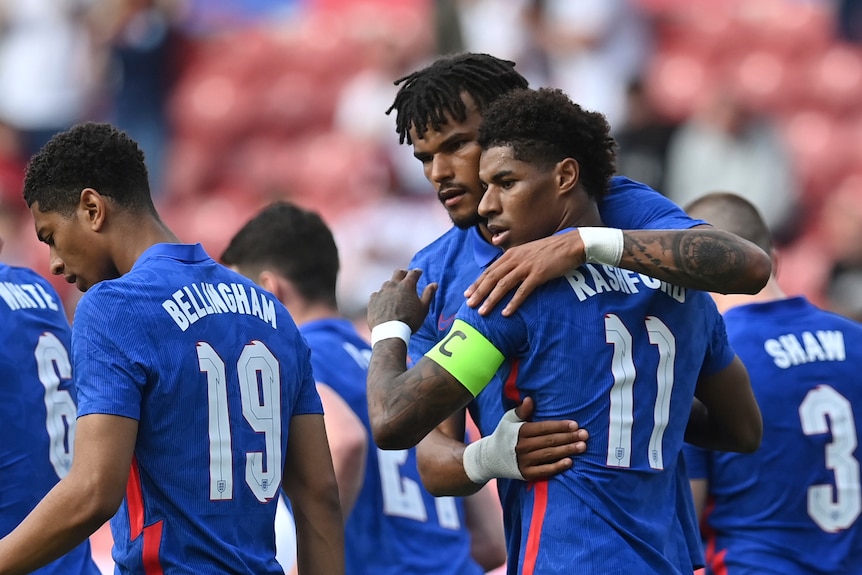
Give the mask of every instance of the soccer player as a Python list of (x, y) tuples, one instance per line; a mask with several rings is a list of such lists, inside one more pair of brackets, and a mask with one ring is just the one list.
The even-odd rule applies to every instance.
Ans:
[[(72, 458), (77, 406), (69, 355), (71, 332), (60, 298), (52, 286), (37, 273), (29, 269), (0, 263), (0, 347), (0, 439), (0, 538), (12, 531), (61, 478), (68, 473)], [(37, 572), (46, 575), (99, 575), (99, 571), (91, 556), (90, 543), (85, 541)]]
[(275, 557), (273, 523), (280, 486), (289, 495), (297, 520), (298, 560), (301, 573), (344, 573), (343, 526), (320, 401), (314, 386), (308, 350), (285, 307), (251, 281), (213, 261), (199, 245), (181, 244), (160, 219), (152, 203), (143, 155), (134, 141), (108, 124), (84, 123), (56, 135), (32, 158), (25, 175), (24, 198), (32, 213), (38, 238), (50, 247), (50, 270), (85, 292), (77, 306), (72, 333), (72, 363), (78, 396), (75, 454), (69, 473), (55, 486), (15, 530), (0, 541), (0, 573), (27, 573), (77, 546), (110, 517), (114, 546), (112, 554), (120, 573), (219, 573), (282, 574)]
[[(415, 450), (384, 451), (373, 446), (368, 450), (370, 431), (366, 394), (366, 372), (371, 350), (349, 321), (339, 315), (336, 298), (336, 285), (339, 266), (338, 250), (330, 230), (318, 215), (283, 201), (268, 205), (238, 231), (223, 254), (222, 261), (258, 283), (285, 304), (312, 351), (312, 368), (325, 409), (325, 421), (346, 521), (345, 530), (346, 573), (351, 574), (382, 574), (425, 573), (461, 575), (478, 575), (501, 565), (506, 558), (500, 512), (493, 495), (487, 488), (466, 499), (449, 497), (435, 498), (422, 487), (415, 460)], [(478, 527), (472, 534), (476, 549), (483, 550), (476, 562), (471, 556), (471, 535), (467, 524)]]
[[(622, 229), (642, 229), (646, 231), (623, 231), (623, 247), (616, 232), (605, 243), (595, 236), (583, 238), (577, 229), (512, 248), (496, 260), (501, 251), (489, 242), (491, 236), (477, 210), (483, 191), (478, 175), (480, 149), (475, 140), (484, 109), (497, 98), (513, 90), (526, 87), (528, 81), (515, 70), (514, 63), (485, 54), (467, 53), (444, 57), (396, 82), (402, 85), (390, 110), (397, 111), (396, 125), (401, 143), (409, 143), (455, 226), (415, 256), (409, 266), (423, 270), (418, 289), (434, 283), (438, 288), (425, 321), (410, 339), (409, 357), (419, 359), (445, 336), (464, 299), (464, 291), (470, 288), (470, 305), (477, 305), (488, 296), (479, 313), (488, 313), (507, 291), (518, 287), (502, 313), (512, 313), (534, 287), (564, 274), (585, 262), (588, 238), (591, 258), (610, 252), (610, 263), (690, 288), (754, 293), (766, 283), (771, 265), (768, 256), (754, 245), (728, 233), (702, 227), (705, 222), (692, 220), (677, 206), (650, 188), (624, 178), (612, 178), (609, 195), (599, 200), (599, 210), (606, 225)], [(427, 435), (417, 450), (424, 484), (435, 494), (454, 493), (456, 488), (449, 479), (463, 477), (462, 456), (463, 413)], [(521, 467), (521, 457), (510, 473), (511, 478), (537, 479), (536, 470), (548, 474), (568, 468), (573, 462), (564, 449), (575, 444), (574, 430), (570, 436), (558, 435), (557, 452), (540, 458), (541, 451), (533, 451), (533, 469)], [(503, 389), (482, 393), (469, 409), (484, 435), (493, 432), (505, 412), (497, 399)], [(702, 561), (692, 512), (684, 515), (695, 562)], [(402, 434), (394, 447), (412, 446), (423, 434)], [(678, 479), (681, 497), (691, 499), (687, 478), (683, 472)], [(498, 481), (498, 486), (504, 493), (506, 481)], [(479, 487), (470, 485), (464, 493)], [(504, 511), (514, 508), (504, 503)]]
[[(676, 512), (678, 503), (677, 470), (683, 439), (716, 439), (718, 448), (752, 451), (760, 442), (760, 416), (743, 365), (729, 347), (720, 315), (708, 295), (609, 266), (586, 264), (562, 278), (543, 285), (508, 318), (495, 311), (485, 317), (464, 304), (456, 314), (448, 335), (406, 372), (403, 367), (409, 332), (421, 323), (434, 290), (429, 286), (418, 298), (414, 287), (419, 271), (399, 272), (370, 298), (368, 316), (374, 345), (369, 371), (369, 404), (374, 428), (386, 442), (401, 433), (418, 431), (420, 435), (473, 400), (492, 379), (507, 382), (497, 401), (504, 402), (506, 394), (534, 399), (536, 420), (572, 418), (591, 432), (590, 444), (567, 472), (520, 488), (520, 536), (518, 542), (517, 572), (569, 573), (573, 564), (601, 573), (684, 573), (692, 567), (679, 553), (685, 539)], [(577, 226), (586, 234), (602, 224), (596, 201), (606, 191), (614, 169), (613, 141), (603, 116), (584, 111), (558, 90), (519, 90), (497, 99), (485, 110), (477, 144), (481, 148), (480, 177), (486, 191), (478, 207), (496, 246), (507, 248)], [(472, 482), (496, 475), (500, 450), (484, 439), (463, 450), (464, 473)], [(695, 393), (707, 408), (688, 421)]]
[[(858, 384), (862, 367), (862, 325), (816, 307), (801, 296), (787, 297), (772, 276), (764, 290), (753, 296), (713, 296), (724, 316), (729, 339), (750, 373), (752, 387), (762, 412), (764, 430), (761, 448), (752, 454), (719, 453), (686, 446), (685, 454), (695, 500), (702, 522), (707, 554), (707, 573), (741, 574), (828, 575), (862, 573), (862, 498), (857, 443), (862, 431), (862, 387)], [(694, 201), (687, 209), (718, 227), (743, 236), (771, 253), (772, 243), (768, 228), (755, 207), (745, 199), (732, 193), (714, 192)]]

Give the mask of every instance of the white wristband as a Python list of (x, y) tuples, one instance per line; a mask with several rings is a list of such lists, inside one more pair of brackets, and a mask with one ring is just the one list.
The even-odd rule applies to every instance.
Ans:
[(613, 266), (617, 267), (622, 257), (624, 246), (624, 238), (622, 229), (599, 227), (579, 227), (578, 230), (585, 247), (586, 262)]
[(371, 331), (371, 344), (372, 348), (378, 342), (384, 339), (395, 338), (399, 338), (407, 344), (412, 333), (411, 327), (404, 322), (396, 320), (390, 320), (382, 323), (373, 327)]
[(516, 448), (519, 431), (524, 422), (516, 416), (515, 409), (510, 409), (504, 416), (492, 434), (467, 445), (463, 454), (463, 464), (466, 476), (474, 483), (482, 484), (493, 478), (504, 478), (525, 480), (518, 466)]

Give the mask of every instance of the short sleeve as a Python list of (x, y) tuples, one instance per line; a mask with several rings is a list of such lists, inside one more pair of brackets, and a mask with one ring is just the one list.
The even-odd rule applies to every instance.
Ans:
[(141, 403), (147, 380), (145, 369), (146, 359), (140, 356), (143, 350), (140, 342), (148, 340), (134, 314), (116, 292), (103, 286), (95, 286), (80, 300), (75, 313), (72, 342), (73, 370), (78, 395), (78, 416), (93, 414), (117, 415), (140, 420)]
[(710, 375), (718, 372), (727, 367), (733, 360), (736, 354), (730, 344), (727, 336), (725, 323), (723, 318), (715, 308), (713, 303), (710, 299), (708, 304), (712, 304), (712, 310), (706, 308), (705, 313), (710, 313), (710, 310), (714, 315), (714, 321), (708, 344), (707, 353), (701, 372), (703, 374)]
[(599, 204), (599, 210), (603, 223), (609, 227), (632, 230), (688, 229), (708, 222), (691, 218), (676, 204), (648, 186), (622, 177), (616, 177), (612, 179), (609, 192)]
[(311, 353), (310, 349), (301, 337), (296, 337), (297, 353), (297, 363), (299, 374), (299, 382), (294, 400), (292, 415), (315, 414), (322, 414), (323, 410), (322, 403), (317, 390), (311, 362)]
[(683, 454), (685, 459), (685, 463), (689, 478), (697, 480), (709, 478), (709, 457), (710, 451), (705, 449), (688, 444), (683, 444)]

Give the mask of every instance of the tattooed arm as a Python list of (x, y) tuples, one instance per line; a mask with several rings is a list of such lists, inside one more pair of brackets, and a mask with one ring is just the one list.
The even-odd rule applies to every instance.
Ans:
[(381, 449), (406, 449), (414, 446), (442, 421), (468, 404), (474, 396), (444, 369), (434, 362), (424, 357), (411, 368), (405, 371), (406, 347), (399, 339), (386, 339), (374, 346), (367, 377), (368, 390), (369, 417), (375, 442)]
[[(418, 360), (412, 368), (407, 370), (407, 344), (396, 336), (376, 342), (373, 347), (367, 377), (367, 391), (370, 422), (375, 443), (382, 449), (406, 449), (414, 446), (438, 424), (465, 406), (473, 399), (473, 395), (452, 376), (436, 363), (424, 357)], [(396, 270), (391, 280), (385, 282), (379, 291), (372, 294), (368, 306), (368, 324), (373, 333), (376, 326), (388, 321), (402, 321), (415, 331), (426, 315), (431, 300), (436, 290), (436, 284), (428, 284), (421, 297), (417, 296), (416, 285), (422, 270)]]
[[(721, 293), (757, 293), (764, 287), (771, 273), (771, 260), (769, 255), (752, 243), (733, 234), (706, 226), (699, 226), (685, 230), (624, 230), (624, 247), (619, 267), (640, 273), (683, 287)], [(479, 313), (486, 314), (510, 291), (517, 287), (515, 294), (504, 309), (503, 315), (511, 315), (536, 287), (554, 278), (559, 277), (585, 263), (584, 244), (577, 229), (569, 232), (548, 237), (509, 249), (480, 275), (467, 291), (468, 305), (479, 308)]]

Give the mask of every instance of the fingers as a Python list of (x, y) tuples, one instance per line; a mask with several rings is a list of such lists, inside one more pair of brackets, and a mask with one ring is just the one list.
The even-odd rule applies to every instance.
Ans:
[(515, 413), (521, 421), (527, 421), (531, 418), (535, 408), (534, 400), (530, 396), (525, 397), (521, 404), (515, 408)]
[(408, 271), (403, 269), (395, 269), (393, 273), (391, 280), (393, 282), (400, 282), (408, 273)]
[[(502, 316), (511, 316), (534, 290), (540, 284), (534, 280), (529, 279), (533, 276), (529, 276), (520, 282), (520, 285), (513, 296), (502, 311)], [(480, 315), (482, 312), (480, 308)]]
[(572, 458), (567, 458), (551, 463), (527, 467), (518, 467), (526, 481), (535, 481), (548, 478), (563, 472), (572, 467), (573, 463)]
[(439, 285), (435, 282), (427, 285), (424, 289), (420, 299), (422, 303), (426, 307), (430, 305), (431, 300), (436, 292)]

